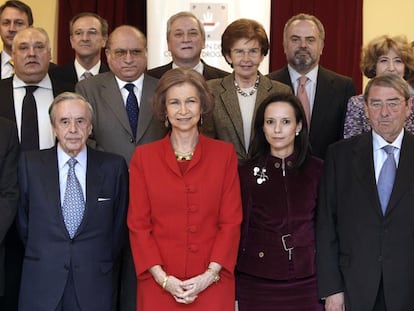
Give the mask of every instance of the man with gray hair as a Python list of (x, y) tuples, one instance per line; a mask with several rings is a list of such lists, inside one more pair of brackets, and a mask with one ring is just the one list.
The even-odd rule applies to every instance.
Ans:
[(317, 269), (318, 285), (320, 297), (326, 299), (325, 308), (328, 311), (350, 310), (359, 311), (411, 310), (414, 290), (414, 250), (412, 246), (414, 242), (413, 226), (414, 220), (414, 187), (414, 137), (404, 129), (405, 122), (411, 111), (412, 102), (407, 83), (396, 74), (384, 74), (375, 77), (369, 81), (364, 91), (365, 108), (372, 130), (356, 137), (338, 142), (329, 147), (324, 165), (317, 210), (316, 239)]
[(221, 78), (229, 74), (229, 73), (220, 69), (211, 66), (205, 63), (201, 58), (201, 53), (205, 46), (205, 31), (202, 23), (193, 13), (183, 11), (171, 16), (167, 22), (167, 36), (168, 50), (171, 52), (172, 62), (165, 65), (148, 70), (148, 74), (159, 79), (167, 71), (173, 68), (179, 67), (184, 68), (191, 68), (203, 75), (206, 80)]
[(283, 44), (288, 64), (283, 68), (269, 74), (271, 79), (290, 85), (294, 94), (298, 96), (302, 103), (308, 120), (310, 140), (313, 154), (323, 159), (328, 146), (342, 138), (346, 107), (349, 98), (355, 94), (355, 87), (351, 78), (340, 75), (319, 65), (319, 61), (324, 47), (325, 33), (324, 28), (319, 19), (312, 15), (301, 13), (290, 18), (285, 25), (283, 36)]
[(65, 310), (76, 311), (84, 310), (93, 311), (110, 311), (112, 306), (113, 266), (126, 240), (127, 233), (126, 220), (128, 200), (128, 170), (124, 159), (120, 156), (92, 149), (85, 145), (92, 130), (93, 108), (83, 97), (75, 93), (66, 92), (57, 96), (51, 105), (49, 111), (51, 125), (58, 144), (50, 149), (23, 153), (19, 162), (19, 179), (20, 197), (18, 205), (17, 226), (25, 247), (19, 302), (19, 311)]
[[(0, 81), (0, 96), (2, 100), (0, 107), (0, 116), (10, 120), (16, 124), (19, 138), (21, 151), (34, 150), (50, 148), (55, 144), (55, 140), (48, 116), (48, 109), (55, 96), (68, 89), (65, 86), (49, 77), (48, 71), (51, 54), (50, 42), (46, 31), (40, 28), (31, 27), (19, 31), (14, 38), (12, 48), (12, 58), (14, 62), (15, 75)], [(17, 310), (17, 301), (23, 255), (23, 249), (15, 228), (14, 223), (9, 230), (6, 237), (6, 286), (4, 310)]]

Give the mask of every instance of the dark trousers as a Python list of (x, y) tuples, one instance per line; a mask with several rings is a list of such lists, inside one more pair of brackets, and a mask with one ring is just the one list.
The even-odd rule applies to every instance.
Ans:
[(384, 292), (383, 281), (381, 278), (381, 280), (376, 300), (374, 306), (373, 311), (386, 311), (385, 297)]
[(119, 311), (138, 311), (136, 305), (137, 283), (136, 274), (130, 246), (129, 241), (124, 248), (122, 254), (121, 276), (120, 284), (119, 301)]
[(19, 293), (23, 259), (24, 255), (24, 249), (23, 244), (20, 239), (18, 235), (17, 230), (15, 223), (13, 223), (8, 232), (5, 238), (5, 287), (4, 296), (0, 300), (0, 310), (9, 311), (18, 311), (18, 299)]
[(64, 291), (62, 298), (58, 305), (58, 306), (55, 311), (81, 311), (76, 293), (75, 287), (74, 284), (72, 271), (69, 272), (69, 273), (67, 282)]

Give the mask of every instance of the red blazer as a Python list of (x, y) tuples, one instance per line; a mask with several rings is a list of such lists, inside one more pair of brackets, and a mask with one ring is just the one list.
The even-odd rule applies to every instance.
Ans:
[[(234, 284), (233, 271), (235, 266), (240, 235), (240, 225), (242, 218), (242, 213), (239, 180), (237, 169), (237, 157), (233, 146), (228, 143), (211, 139), (201, 135), (193, 157), (184, 175), (182, 175), (173, 151), (168, 134), (163, 140), (137, 147), (130, 164), (130, 202), (128, 216), (128, 224), (130, 232), (130, 239), (137, 275), (140, 280), (138, 287), (138, 296), (141, 289), (146, 286), (144, 280), (151, 279), (151, 283), (155, 283), (147, 270), (158, 263), (170, 275), (185, 279), (195, 276), (204, 272), (212, 260), (222, 265), (221, 279), (216, 286), (210, 286), (205, 292), (213, 288), (222, 289), (230, 298), (234, 296)], [(160, 295), (166, 294), (157, 283), (155, 288), (159, 289)], [(176, 304), (172, 297), (168, 298)]]

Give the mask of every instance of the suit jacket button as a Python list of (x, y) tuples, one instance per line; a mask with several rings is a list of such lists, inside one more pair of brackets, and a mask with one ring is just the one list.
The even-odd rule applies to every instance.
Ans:
[(130, 143), (135, 143), (133, 138), (130, 138)]
[(264, 255), (264, 251), (263, 253), (262, 251), (258, 253), (259, 258), (263, 258), (265, 254)]
[(64, 267), (65, 270), (69, 270), (69, 265), (65, 264)]

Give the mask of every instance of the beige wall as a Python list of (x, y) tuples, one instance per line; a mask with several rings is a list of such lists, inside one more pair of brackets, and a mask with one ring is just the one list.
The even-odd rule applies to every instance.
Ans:
[[(414, 0), (364, 0), (363, 15), (363, 43), (364, 45), (372, 39), (383, 34), (394, 35), (406, 35), (409, 41), (414, 41), (414, 25), (413, 21), (414, 11)], [(363, 85), (367, 84), (367, 79), (364, 77)]]

